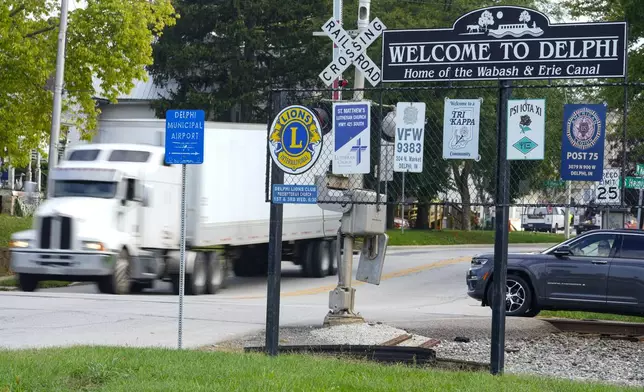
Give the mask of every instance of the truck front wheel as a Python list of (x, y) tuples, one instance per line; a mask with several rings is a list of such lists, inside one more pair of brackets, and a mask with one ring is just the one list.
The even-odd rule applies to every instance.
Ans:
[(39, 281), (36, 276), (29, 274), (18, 274), (18, 278), (19, 288), (23, 291), (27, 292), (31, 292), (35, 291), (38, 287)]
[(120, 253), (117, 259), (113, 274), (103, 277), (97, 282), (99, 291), (106, 294), (127, 294), (130, 292), (131, 284), (131, 266), (129, 254), (124, 248)]

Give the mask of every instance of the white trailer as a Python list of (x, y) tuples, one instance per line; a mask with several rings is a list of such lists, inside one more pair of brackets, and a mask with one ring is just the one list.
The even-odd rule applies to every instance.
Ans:
[[(51, 173), (52, 185), (47, 198), (35, 211), (33, 229), (12, 234), (11, 268), (17, 273), (22, 291), (34, 291), (42, 280), (95, 281), (101, 292), (123, 294), (150, 288), (157, 279), (172, 281), (174, 290), (178, 293), (179, 271), (181, 165), (166, 165), (164, 161), (165, 120), (102, 120), (96, 142), (72, 146), (66, 153), (65, 158)], [(251, 276), (267, 273), (269, 222), (269, 205), (266, 201), (266, 179), (267, 125), (206, 122), (203, 165), (187, 165), (186, 293), (192, 294), (215, 293), (224, 286), (231, 268), (237, 276)], [(284, 205), (283, 260), (302, 266), (303, 276), (322, 277), (337, 273), (336, 240), (342, 214), (322, 210), (318, 205)], [(330, 154), (323, 155), (311, 170), (300, 176), (285, 176), (286, 183), (314, 184), (316, 176), (324, 176), (329, 168)], [(324, 137), (324, 148), (331, 152), (332, 138), (330, 133)]]

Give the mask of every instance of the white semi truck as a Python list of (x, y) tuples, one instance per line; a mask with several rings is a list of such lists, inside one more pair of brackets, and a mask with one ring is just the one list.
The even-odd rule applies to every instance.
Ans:
[[(57, 167), (51, 171), (48, 196), (35, 211), (32, 229), (12, 234), (11, 267), (18, 277), (20, 289), (33, 292), (42, 280), (95, 281), (102, 293), (127, 294), (151, 287), (156, 280), (171, 281), (176, 294), (179, 289), (179, 263), (181, 166), (164, 164), (164, 120), (103, 120), (96, 142), (71, 146)], [(217, 293), (225, 285), (230, 267), (237, 276), (261, 275), (267, 271), (269, 224), (269, 205), (266, 201), (266, 175), (267, 125), (206, 122), (203, 165), (187, 165), (186, 294)], [(291, 205), (284, 205), (283, 244), (283, 260), (302, 266), (303, 276), (322, 277), (337, 273), (336, 240), (342, 214), (323, 210), (317, 205)], [(329, 167), (330, 157), (323, 154), (311, 171), (296, 177), (285, 175), (286, 183), (314, 184), (315, 176), (324, 176)], [(325, 149), (332, 152), (332, 134), (324, 136)]]

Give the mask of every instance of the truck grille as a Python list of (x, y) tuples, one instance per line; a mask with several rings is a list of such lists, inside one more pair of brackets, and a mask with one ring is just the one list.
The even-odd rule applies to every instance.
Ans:
[(40, 247), (43, 249), (72, 249), (72, 219), (68, 217), (44, 217), (41, 219), (40, 232)]

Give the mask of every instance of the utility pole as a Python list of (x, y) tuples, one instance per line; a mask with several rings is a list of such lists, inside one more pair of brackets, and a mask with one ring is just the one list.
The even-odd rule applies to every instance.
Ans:
[(48, 163), (48, 193), (51, 188), (51, 170), (57, 165), (58, 151), (58, 143), (60, 135), (60, 130), (62, 106), (62, 96), (64, 80), (65, 52), (68, 11), (68, 0), (61, 0), (61, 10), (58, 40), (56, 64), (53, 105), (52, 121), (50, 135), (50, 139)]

